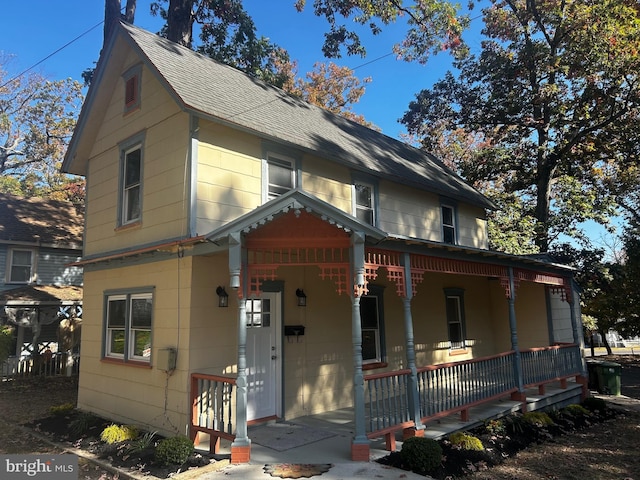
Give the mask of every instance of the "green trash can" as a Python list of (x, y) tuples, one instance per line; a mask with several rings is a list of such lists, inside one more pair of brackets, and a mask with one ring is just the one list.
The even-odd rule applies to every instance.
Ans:
[(598, 391), (601, 393), (611, 395), (621, 395), (621, 365), (616, 363), (603, 361), (597, 365), (598, 387)]

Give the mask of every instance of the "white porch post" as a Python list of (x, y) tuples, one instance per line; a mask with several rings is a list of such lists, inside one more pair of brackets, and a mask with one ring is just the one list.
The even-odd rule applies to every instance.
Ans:
[(355, 231), (352, 235), (352, 246), (351, 250), (352, 256), (354, 279), (352, 298), (352, 335), (354, 374), (353, 380), (354, 396), (354, 414), (355, 430), (351, 448), (351, 457), (353, 461), (369, 461), (370, 453), (370, 442), (366, 434), (364, 380), (362, 365), (362, 337), (360, 307), (360, 296), (365, 284), (364, 269), (364, 234)]
[[(238, 298), (238, 370), (236, 382), (236, 436), (231, 445), (231, 463), (248, 463), (250, 459), (251, 442), (248, 437), (247, 424), (247, 385), (246, 362), (246, 292), (242, 291)], [(240, 282), (242, 259), (242, 243), (240, 233), (229, 235), (229, 254), (230, 286), (235, 290), (241, 287), (245, 289), (246, 282)]]

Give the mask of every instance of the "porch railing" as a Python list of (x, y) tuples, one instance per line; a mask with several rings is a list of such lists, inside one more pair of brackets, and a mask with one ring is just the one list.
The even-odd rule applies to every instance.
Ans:
[(521, 358), (523, 374), (523, 382), (526, 387), (538, 386), (544, 394), (544, 385), (551, 382), (559, 381), (563, 384), (567, 378), (582, 374), (582, 364), (580, 348), (574, 344), (562, 344), (553, 346), (541, 348), (534, 348), (521, 351)]
[(71, 354), (64, 352), (52, 354), (49, 359), (43, 355), (22, 357), (10, 357), (0, 365), (0, 372), (2, 377), (7, 378), (34, 376), (70, 376), (77, 375), (79, 371), (79, 356), (75, 354)]
[(218, 453), (220, 438), (231, 440), (235, 439), (233, 420), (234, 416), (232, 407), (233, 393), (236, 382), (236, 378), (230, 377), (193, 373), (191, 377), (191, 400), (192, 410), (190, 430), (190, 438), (197, 445), (199, 433), (205, 433), (210, 435), (210, 453)]
[[(458, 362), (422, 367), (417, 370), (417, 388), (419, 412), (422, 422), (460, 412), (463, 421), (467, 421), (469, 408), (518, 392), (518, 379), (516, 375), (514, 350), (497, 355)], [(395, 432), (414, 425), (410, 409), (409, 390), (410, 370), (401, 370), (365, 376), (365, 390), (368, 403), (366, 411), (367, 421), (367, 434), (369, 438), (386, 436), (388, 449), (393, 449)], [(579, 345), (567, 344), (520, 351), (523, 374), (523, 383), (525, 387), (538, 386), (542, 394), (545, 384), (558, 380), (565, 389), (567, 378), (582, 375), (582, 362)]]
[(517, 390), (517, 383), (515, 378), (513, 365), (515, 352), (511, 351), (497, 355), (465, 361), (429, 366), (418, 369), (418, 385), (420, 405), (420, 415), (422, 419), (435, 418), (457, 412), (463, 412), (463, 421), (466, 416), (466, 410), (472, 406), (486, 402), (504, 396)]

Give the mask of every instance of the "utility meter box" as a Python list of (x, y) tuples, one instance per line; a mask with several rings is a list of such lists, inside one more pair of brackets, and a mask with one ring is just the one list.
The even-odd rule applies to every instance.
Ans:
[(170, 371), (175, 370), (176, 366), (177, 358), (177, 352), (175, 348), (163, 348), (158, 351), (156, 364), (157, 368), (166, 372)]

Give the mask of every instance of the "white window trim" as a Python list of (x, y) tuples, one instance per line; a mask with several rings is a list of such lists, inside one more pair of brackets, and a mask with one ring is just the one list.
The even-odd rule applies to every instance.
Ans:
[[(144, 177), (145, 150), (144, 147), (145, 133), (143, 132), (132, 137), (119, 145), (120, 159), (119, 172), (118, 211), (117, 226), (125, 226), (138, 224), (142, 221), (143, 211)], [(140, 151), (140, 167), (138, 187), (139, 187), (139, 215), (134, 218), (128, 219), (126, 214), (127, 208), (126, 181), (126, 167), (127, 155), (139, 149)]]
[[(16, 284), (31, 284), (35, 282), (37, 277), (36, 273), (37, 271), (37, 253), (35, 249), (29, 248), (11, 247), (8, 249), (7, 262), (7, 268), (6, 273), (7, 283)], [(31, 257), (29, 266), (30, 268), (29, 279), (25, 281), (14, 280), (12, 276), (13, 266), (14, 268), (14, 252), (29, 252)], [(27, 265), (19, 265), (23, 267)]]
[(298, 172), (296, 160), (290, 156), (276, 152), (268, 151), (265, 156), (265, 160), (263, 162), (263, 203), (278, 197), (277, 196), (271, 197), (270, 192), (269, 164), (271, 163), (288, 164), (291, 168), (291, 177), (292, 189), (298, 188)]
[[(353, 215), (358, 218), (358, 210), (371, 211), (371, 225), (376, 227), (377, 223), (377, 219), (376, 208), (377, 203), (376, 198), (376, 188), (374, 184), (369, 182), (358, 181), (354, 181), (352, 185), (353, 207)], [(371, 204), (369, 207), (365, 207), (358, 204), (357, 197), (357, 185), (361, 185), (370, 189), (371, 200)]]
[[(449, 203), (441, 203), (440, 208), (441, 221), (442, 241), (444, 243), (449, 243), (445, 241), (446, 236), (445, 231), (446, 228), (449, 228), (453, 230), (453, 242), (450, 244), (457, 245), (458, 243), (457, 209), (456, 206)], [(451, 210), (452, 225), (445, 224), (443, 209), (447, 209)]]
[[(131, 361), (145, 363), (151, 363), (152, 332), (153, 328), (153, 311), (154, 295), (153, 291), (145, 290), (140, 292), (119, 293), (105, 294), (104, 326), (105, 336), (103, 355), (106, 358), (111, 358), (126, 361)], [(131, 312), (132, 306), (132, 299), (150, 299), (152, 304), (152, 315), (151, 326), (148, 328), (134, 328), (132, 324)], [(109, 328), (109, 306), (111, 301), (121, 301), (125, 300), (125, 317), (124, 328)], [(135, 355), (135, 338), (134, 331), (150, 331), (151, 343), (148, 356)], [(110, 348), (112, 339), (113, 331), (124, 329), (125, 336), (124, 341), (124, 353), (111, 352)]]

